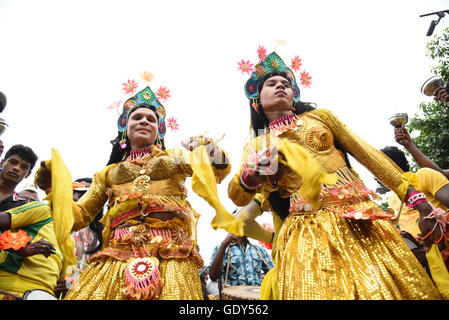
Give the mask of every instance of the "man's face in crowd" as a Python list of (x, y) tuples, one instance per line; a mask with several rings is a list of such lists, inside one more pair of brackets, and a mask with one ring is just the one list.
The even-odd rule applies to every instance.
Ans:
[(18, 155), (12, 155), (7, 159), (1, 161), (0, 165), (2, 166), (2, 170), (0, 174), (3, 180), (6, 180), (16, 184), (20, 183), (22, 180), (30, 175), (30, 164), (28, 161), (24, 160)]

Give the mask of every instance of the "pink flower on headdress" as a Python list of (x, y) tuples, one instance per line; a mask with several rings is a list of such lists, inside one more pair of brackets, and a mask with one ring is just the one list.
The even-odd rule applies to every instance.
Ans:
[(263, 46), (259, 46), (258, 50), (257, 48), (257, 53), (260, 60), (261, 61), (263, 61), (267, 55), (267, 51), (266, 50)]
[(297, 72), (300, 68), (302, 64), (300, 59), (299, 56), (296, 55), (292, 60), (291, 63), (291, 68)]
[(166, 101), (169, 97), (170, 99), (170, 89), (169, 91), (166, 87), (160, 86), (156, 93), (157, 98), (161, 100)]
[(251, 64), (249, 60), (248, 61), (244, 61), (243, 58), (241, 62), (238, 62), (239, 67), (238, 68), (242, 73), (246, 73), (245, 72), (250, 75), (254, 70), (254, 64)]
[(168, 127), (172, 130), (170, 131), (176, 132), (179, 128), (179, 124), (177, 123), (177, 119), (176, 119), (173, 117), (167, 119), (167, 127)]
[(310, 87), (312, 77), (310, 76), (308, 72), (303, 71), (301, 74), (301, 76), (300, 80), (303, 87)]
[(138, 86), (137, 82), (136, 82), (133, 80), (128, 80), (127, 82), (123, 83), (123, 90), (124, 90), (126, 94), (134, 94), (134, 90), (136, 90)]

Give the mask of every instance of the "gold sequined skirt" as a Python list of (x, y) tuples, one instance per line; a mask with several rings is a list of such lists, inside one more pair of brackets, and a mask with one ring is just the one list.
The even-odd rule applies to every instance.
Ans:
[[(66, 295), (65, 300), (125, 300), (126, 298), (122, 291), (122, 287), (124, 283), (125, 270), (127, 262), (110, 257), (106, 257), (103, 259), (91, 262), (87, 268), (82, 272), (79, 279)], [(178, 259), (175, 258), (171, 259), (161, 259), (159, 266), (161, 280), (165, 284), (159, 297), (160, 300), (203, 300), (201, 282), (199, 276), (198, 268), (195, 263), (191, 258), (186, 258)]]
[(442, 299), (431, 279), (402, 239), (399, 233), (389, 221), (383, 220), (374, 221), (347, 219), (326, 208), (314, 212), (305, 212), (293, 214), (285, 219), (279, 233), (278, 244), (278, 252), (276, 256), (276, 273), (277, 295), (279, 299), (312, 300), (369, 299)]

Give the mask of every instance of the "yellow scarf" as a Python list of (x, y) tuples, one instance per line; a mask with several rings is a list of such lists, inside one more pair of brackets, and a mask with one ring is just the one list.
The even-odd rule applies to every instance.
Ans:
[[(49, 205), (52, 209), (52, 217), (56, 236), (63, 258), (61, 275), (64, 276), (71, 273), (70, 268), (77, 265), (77, 260), (74, 254), (75, 248), (75, 242), (71, 235), (71, 232), (74, 220), (72, 209), (73, 197), (72, 178), (70, 172), (63, 161), (58, 151), (53, 148), (51, 160), (47, 160), (45, 163), (46, 168), (51, 171), (51, 181), (52, 187), (51, 192), (43, 199), (49, 201)], [(37, 175), (41, 174), (39, 170), (36, 174)]]
[(304, 198), (311, 204), (314, 209), (319, 205), (319, 196), (321, 189), (321, 183), (323, 183), (331, 185), (336, 183), (338, 179), (334, 174), (329, 174), (324, 171), (318, 161), (314, 159), (312, 155), (307, 150), (296, 143), (291, 142), (283, 138), (278, 148), (279, 152), (284, 156), (285, 160), (280, 160), (284, 165), (288, 166), (300, 176), (302, 180), (302, 185), (299, 191)]
[(211, 222), (211, 226), (215, 229), (220, 228), (225, 230), (230, 233), (240, 236), (243, 236), (243, 221), (230, 213), (226, 209), (221, 203), (218, 196), (215, 176), (213, 172), (208, 154), (205, 146), (201, 145), (193, 150), (190, 155), (190, 165), (193, 171), (192, 180), (192, 190), (208, 202), (216, 211), (216, 215)]

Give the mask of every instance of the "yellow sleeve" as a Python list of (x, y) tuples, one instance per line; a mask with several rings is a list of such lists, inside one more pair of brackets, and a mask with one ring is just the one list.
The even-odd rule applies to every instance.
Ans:
[(260, 200), (256, 201), (252, 201), (246, 206), (239, 211), (237, 215), (244, 223), (244, 234), (250, 238), (261, 241), (265, 242), (270, 243), (272, 242), (273, 234), (268, 230), (262, 227), (255, 219), (263, 212), (260, 207)]
[(446, 210), (447, 208), (444, 204), (437, 199), (435, 195), (441, 188), (449, 184), (449, 180), (441, 173), (437, 171), (430, 168), (421, 168), (416, 172), (417, 182), (416, 186), (416, 180), (411, 180), (415, 183), (414, 187), (425, 194), (428, 201), (432, 203), (435, 207), (439, 207)]
[(335, 138), (346, 150), (350, 154), (364, 166), (387, 187), (397, 193), (402, 200), (405, 197), (404, 190), (400, 191), (400, 188), (402, 184), (402, 176), (403, 172), (390, 158), (358, 136), (330, 111), (323, 109), (312, 111), (320, 117), (329, 127), (333, 131)]
[(51, 218), (51, 211), (49, 206), (43, 203), (39, 202), (32, 202), (27, 204), (26, 204), (7, 211), (11, 217), (11, 229), (14, 230), (29, 226), (47, 219)]
[(435, 170), (428, 168), (422, 168), (417, 171), (417, 173), (419, 180), (419, 190), (424, 192), (425, 191), (433, 195), (434, 195), (443, 187), (448, 184), (449, 184), (449, 180), (441, 173)]
[(248, 204), (253, 200), (255, 196), (261, 189), (261, 187), (255, 190), (248, 190), (243, 187), (240, 181), (240, 177), (242, 172), (243, 164), (248, 158), (252, 152), (257, 152), (256, 146), (259, 140), (259, 136), (258, 138), (252, 140), (247, 144), (246, 144), (242, 153), (242, 159), (239, 168), (238, 172), (234, 175), (228, 186), (228, 196), (234, 203), (236, 205), (240, 207), (246, 206)]
[(87, 226), (92, 222), (95, 217), (102, 209), (108, 198), (106, 193), (107, 189), (106, 180), (106, 175), (110, 168), (116, 165), (114, 164), (109, 166), (98, 172), (93, 176), (92, 183), (89, 189), (77, 202), (73, 202), (73, 206), (74, 222), (73, 226), (72, 231), (77, 231)]

